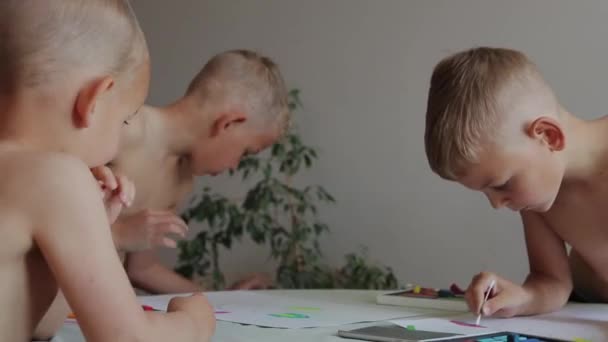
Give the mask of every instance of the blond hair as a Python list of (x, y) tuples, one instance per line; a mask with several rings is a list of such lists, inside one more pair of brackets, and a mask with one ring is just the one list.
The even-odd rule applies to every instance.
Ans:
[(265, 126), (272, 125), (278, 125), (278, 129), (283, 133), (288, 129), (290, 118), (290, 112), (288, 102), (288, 91), (278, 67), (271, 59), (249, 50), (234, 50), (221, 53), (211, 58), (191, 82), (185, 95), (197, 97), (202, 103), (209, 102), (221, 105), (238, 105), (250, 115)]
[[(425, 148), (428, 161), (432, 170), (443, 178), (451, 180), (457, 180), (466, 167), (477, 162), (481, 149), (502, 133), (498, 129), (505, 119), (505, 114), (510, 114), (506, 104), (500, 96), (512, 89), (517, 89), (518, 94), (530, 93), (538, 91), (549, 101), (555, 101), (553, 93), (545, 83), (535, 65), (522, 52), (501, 48), (480, 47), (463, 51), (450, 56), (439, 62), (434, 69), (431, 79), (427, 105), (425, 135)], [(523, 102), (520, 96), (509, 100)]]
[(0, 35), (2, 43), (0, 47), (0, 91), (9, 92), (21, 87), (33, 87), (59, 79), (67, 72), (82, 67), (100, 72), (117, 74), (134, 65), (135, 60), (139, 61), (144, 54), (147, 56), (147, 48), (137, 21), (127, 0), (1, 0), (0, 5)]

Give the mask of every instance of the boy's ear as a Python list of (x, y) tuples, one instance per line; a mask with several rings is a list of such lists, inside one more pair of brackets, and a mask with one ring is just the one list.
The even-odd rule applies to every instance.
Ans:
[(222, 112), (216, 116), (212, 129), (211, 136), (214, 137), (219, 135), (235, 127), (239, 124), (246, 122), (248, 118), (246, 114), (240, 111), (228, 111), (226, 112)]
[(94, 112), (98, 101), (105, 93), (113, 87), (114, 81), (112, 77), (108, 76), (93, 81), (81, 88), (77, 95), (73, 115), (73, 120), (77, 128), (87, 128), (90, 124), (91, 116)]
[(543, 143), (552, 151), (560, 151), (564, 149), (565, 145), (565, 135), (561, 125), (558, 121), (553, 118), (545, 116), (538, 118), (528, 125), (527, 130), (528, 136)]

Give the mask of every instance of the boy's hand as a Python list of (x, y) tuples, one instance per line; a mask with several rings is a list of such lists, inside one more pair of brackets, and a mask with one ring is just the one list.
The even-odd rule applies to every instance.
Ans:
[(145, 250), (154, 247), (164, 247), (175, 248), (177, 245), (176, 241), (168, 236), (168, 234), (174, 234), (184, 238), (188, 229), (187, 224), (180, 218), (172, 212), (166, 211), (143, 210), (132, 215), (120, 219), (112, 227), (115, 244), (119, 250), (127, 252), (133, 252)]
[[(532, 298), (531, 294), (522, 286), (515, 284), (492, 273), (482, 272), (474, 277), (465, 294), (465, 298), (471, 312), (485, 316), (510, 317), (514, 316), (521, 312), (521, 308), (530, 302)], [(485, 293), (489, 287), (493, 279), (496, 283), (487, 302), (483, 304)]]
[(210, 341), (215, 331), (216, 321), (213, 307), (210, 304), (206, 298), (202, 293), (198, 293), (185, 297), (175, 297), (170, 300), (167, 310), (169, 312), (185, 312), (193, 321), (195, 328), (199, 329), (200, 341)]
[(110, 224), (114, 223), (124, 207), (128, 207), (132, 204), (135, 194), (135, 188), (133, 183), (124, 176), (120, 175), (115, 175), (111, 169), (105, 166), (100, 166), (90, 169), (93, 175), (100, 185), (103, 199)]

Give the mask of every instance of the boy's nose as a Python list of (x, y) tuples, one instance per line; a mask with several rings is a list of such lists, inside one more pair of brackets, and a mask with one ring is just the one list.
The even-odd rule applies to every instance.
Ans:
[(504, 197), (500, 196), (494, 196), (487, 194), (486, 195), (491, 205), (494, 209), (499, 209), (503, 208), (507, 205), (508, 201)]

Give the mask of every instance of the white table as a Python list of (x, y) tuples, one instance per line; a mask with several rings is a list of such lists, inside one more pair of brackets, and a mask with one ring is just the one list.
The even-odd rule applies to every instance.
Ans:
[[(249, 326), (227, 322), (217, 321), (217, 327), (213, 342), (237, 342), (246, 341), (283, 342), (287, 341), (291, 342), (330, 341), (346, 341), (334, 335), (340, 327), (335, 327), (300, 329), (283, 329), (263, 328), (255, 326)], [(263, 292), (269, 292), (274, 295), (286, 295), (299, 298), (321, 300), (326, 299), (343, 303), (352, 304), (357, 304), (363, 311), (366, 307), (375, 305), (375, 298), (379, 291), (324, 290), (275, 290)], [(52, 342), (84, 342), (84, 339), (77, 325), (68, 323), (64, 325)], [(349, 328), (356, 328), (372, 324), (370, 323), (356, 324), (346, 326)]]
[[(265, 328), (218, 321), (216, 333), (213, 342), (250, 342), (254, 341), (273, 342), (303, 342), (316, 341), (325, 342), (350, 341), (335, 336), (338, 329), (353, 329), (379, 323), (352, 324), (348, 326), (301, 329), (281, 329)], [(379, 291), (326, 290), (273, 290), (275, 291), (263, 291), (272, 295), (304, 299), (325, 300), (347, 304), (355, 304), (363, 310), (375, 305), (375, 298)], [(84, 342), (84, 338), (76, 324), (67, 323), (59, 332), (52, 342)], [(584, 317), (568, 316), (564, 317), (557, 314), (557, 319), (569, 322), (573, 328), (578, 324), (584, 329), (589, 325), (590, 320)], [(598, 311), (601, 313), (606, 312), (606, 322), (608, 322), (608, 305), (591, 305), (590, 310), (596, 317)], [(593, 341), (608, 341), (608, 326), (606, 326), (606, 336)], [(508, 323), (514, 323), (505, 320), (505, 328), (511, 328)]]

